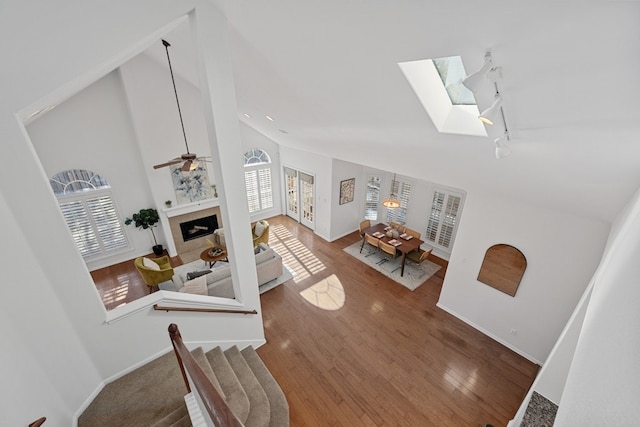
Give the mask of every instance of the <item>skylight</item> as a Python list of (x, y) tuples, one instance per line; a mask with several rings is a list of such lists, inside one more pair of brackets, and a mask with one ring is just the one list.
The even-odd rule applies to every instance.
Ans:
[(487, 136), (484, 126), (478, 118), (479, 112), (473, 93), (463, 86), (461, 82), (467, 76), (460, 56), (402, 62), (398, 64), (438, 131), (442, 133), (482, 136)]
[(437, 58), (432, 60), (437, 70), (442, 82), (453, 105), (477, 105), (472, 92), (462, 84), (462, 80), (467, 76), (460, 56)]

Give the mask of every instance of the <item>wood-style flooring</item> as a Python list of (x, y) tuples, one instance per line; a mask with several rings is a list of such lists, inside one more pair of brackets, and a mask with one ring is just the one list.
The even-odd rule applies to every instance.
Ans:
[[(357, 231), (333, 242), (326, 242), (307, 228), (285, 216), (270, 217), (270, 244), (296, 273), (294, 278), (260, 296), (267, 343), (257, 351), (281, 386), (290, 404), (291, 426), (461, 426), (482, 427), (488, 424), (503, 426), (514, 416), (537, 372), (538, 366), (515, 353), (436, 306), (448, 263), (436, 257), (429, 258), (444, 267), (415, 291), (410, 291), (385, 276), (357, 261), (342, 250), (360, 239)], [(108, 272), (94, 272), (94, 278), (106, 305), (125, 303), (149, 293), (138, 277), (131, 261)], [(108, 291), (109, 282), (116, 287)]]

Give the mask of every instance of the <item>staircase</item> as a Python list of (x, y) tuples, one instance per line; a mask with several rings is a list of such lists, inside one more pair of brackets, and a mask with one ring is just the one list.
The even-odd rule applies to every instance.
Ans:
[[(171, 351), (164, 355), (107, 385), (103, 389), (79, 418), (78, 427), (122, 426), (150, 426), (155, 427), (192, 426), (185, 398), (187, 392), (175, 354)], [(219, 391), (237, 418), (247, 427), (285, 427), (289, 425), (289, 410), (286, 398), (280, 387), (252, 347), (247, 347), (240, 351), (236, 346), (223, 351), (219, 346), (205, 353), (201, 347), (194, 349), (191, 353), (215, 388)]]

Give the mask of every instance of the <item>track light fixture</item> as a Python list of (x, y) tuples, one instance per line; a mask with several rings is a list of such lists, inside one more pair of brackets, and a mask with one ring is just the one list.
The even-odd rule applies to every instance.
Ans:
[(492, 105), (480, 113), (478, 117), (482, 122), (489, 125), (493, 125), (496, 118), (501, 114), (502, 102), (502, 97), (497, 93), (495, 100)]
[(492, 59), (491, 52), (486, 52), (484, 57), (485, 61), (483, 66), (477, 71), (471, 74), (465, 78), (462, 82), (463, 85), (473, 92), (475, 92), (481, 85), (488, 72), (493, 68), (493, 64)]
[(511, 148), (506, 143), (511, 140), (508, 133), (505, 129), (505, 132), (503, 136), (494, 139), (494, 143), (496, 144), (495, 153), (497, 160), (508, 156), (511, 154)]

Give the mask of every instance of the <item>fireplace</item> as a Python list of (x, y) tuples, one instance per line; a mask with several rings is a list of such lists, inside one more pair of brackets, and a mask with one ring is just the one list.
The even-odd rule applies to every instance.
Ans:
[(213, 234), (218, 227), (217, 215), (212, 215), (183, 222), (179, 224), (182, 236), (184, 242), (202, 237), (208, 235)]

